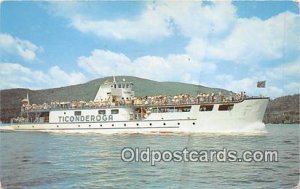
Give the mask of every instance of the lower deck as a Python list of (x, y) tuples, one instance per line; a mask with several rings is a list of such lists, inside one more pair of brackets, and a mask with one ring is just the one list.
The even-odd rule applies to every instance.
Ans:
[(28, 131), (73, 131), (77, 132), (84, 131), (89, 132), (112, 133), (133, 133), (156, 132), (179, 132), (183, 131), (187, 128), (194, 126), (196, 126), (196, 119), (175, 119), (173, 120), (160, 120), (144, 121), (146, 120), (140, 121), (131, 121), (109, 122), (94, 122), (86, 123), (88, 122), (76, 123), (57, 123), (53, 124), (49, 123), (37, 124), (16, 124), (12, 125), (13, 130)]

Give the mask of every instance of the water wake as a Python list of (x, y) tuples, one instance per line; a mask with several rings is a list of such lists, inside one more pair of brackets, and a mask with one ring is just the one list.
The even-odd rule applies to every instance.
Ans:
[(245, 134), (249, 135), (254, 134), (266, 134), (267, 132), (265, 126), (265, 124), (261, 122), (255, 122), (253, 123), (246, 123), (242, 124), (242, 123), (237, 124), (227, 123), (223, 123), (220, 125), (206, 125), (197, 132), (198, 133), (207, 133), (226, 134)]

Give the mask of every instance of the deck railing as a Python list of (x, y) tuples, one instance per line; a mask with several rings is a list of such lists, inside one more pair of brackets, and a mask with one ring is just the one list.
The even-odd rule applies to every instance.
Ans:
[(122, 107), (140, 107), (163, 106), (169, 106), (192, 105), (209, 104), (232, 103), (238, 103), (246, 99), (257, 98), (262, 98), (260, 97), (246, 97), (242, 98), (234, 98), (230, 99), (226, 98), (220, 99), (210, 99), (192, 98), (181, 100), (176, 101), (168, 100), (155, 101), (149, 100), (133, 100), (129, 102), (121, 101), (112, 103), (104, 102), (93, 102), (81, 103), (81, 104), (74, 102), (57, 102), (49, 104), (45, 103), (40, 105), (36, 105), (36, 104), (24, 106), (21, 109), (22, 112), (46, 112), (52, 110), (60, 110), (83, 109), (97, 109), (101, 108)]

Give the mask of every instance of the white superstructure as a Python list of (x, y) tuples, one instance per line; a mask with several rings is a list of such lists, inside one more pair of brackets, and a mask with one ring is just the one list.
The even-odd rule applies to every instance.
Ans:
[(91, 106), (87, 107), (81, 106), (82, 107), (74, 106), (62, 107), (55, 109), (45, 108), (38, 111), (28, 110), (30, 111), (23, 111), (23, 115), (21, 123), (15, 123), (11, 125), (14, 130), (57, 131), (63, 131), (111, 133), (151, 133), (182, 132), (189, 133), (223, 131), (244, 131), (252, 124), (261, 124), (269, 99), (264, 97), (250, 98), (243, 98), (238, 101), (222, 101), (218, 102), (212, 101), (208, 102), (196, 101), (189, 101), (181, 102), (164, 100), (164, 103), (158, 103), (161, 101), (151, 102), (144, 100), (137, 100), (132, 89), (133, 84), (129, 82), (117, 82), (114, 78), (113, 82), (106, 82), (101, 85)]
[(115, 78), (114, 76), (113, 82), (106, 81), (103, 85), (100, 86), (94, 100), (96, 102), (114, 102), (122, 100), (131, 100), (134, 95), (134, 91), (132, 90), (133, 84), (130, 82), (125, 82), (125, 80), (122, 82), (116, 82)]

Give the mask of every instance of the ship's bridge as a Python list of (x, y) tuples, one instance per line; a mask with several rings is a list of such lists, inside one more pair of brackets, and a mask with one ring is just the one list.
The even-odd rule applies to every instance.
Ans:
[(130, 100), (134, 97), (133, 84), (132, 82), (128, 82), (123, 79), (123, 81), (119, 82), (117, 82), (115, 78), (114, 76), (113, 81), (114, 82), (106, 81), (101, 85), (100, 86), (94, 100), (96, 102), (114, 102), (124, 100)]

